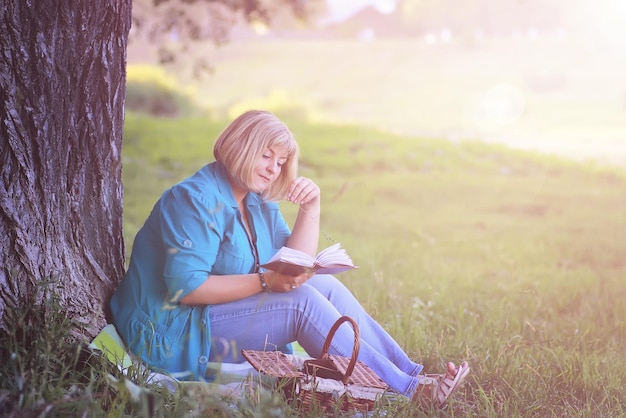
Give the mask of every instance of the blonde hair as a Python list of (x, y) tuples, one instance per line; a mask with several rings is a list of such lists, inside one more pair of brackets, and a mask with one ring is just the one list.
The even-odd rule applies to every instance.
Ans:
[(287, 152), (287, 160), (282, 166), (281, 172), (277, 179), (261, 195), (264, 200), (282, 200), (286, 195), (290, 184), (297, 174), (299, 149), (298, 145), (288, 127), (273, 114), (267, 111), (252, 110), (244, 113), (231, 122), (221, 133), (214, 144), (213, 152), (215, 159), (225, 167), (231, 179), (249, 190), (253, 190), (253, 171), (257, 162), (268, 148), (278, 147)]

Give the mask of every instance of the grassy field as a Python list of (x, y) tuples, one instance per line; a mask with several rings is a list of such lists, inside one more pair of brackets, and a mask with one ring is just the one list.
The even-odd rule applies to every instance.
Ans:
[[(624, 58), (608, 50), (589, 50), (553, 43), (428, 46), (416, 40), (382, 40), (372, 42), (260, 41), (232, 43), (223, 48), (198, 48), (195, 53), (210, 54), (216, 73), (202, 82), (187, 80), (181, 73), (176, 83), (164, 77), (164, 87), (184, 91), (182, 108), (188, 110), (187, 96), (199, 101), (212, 117), (157, 119), (128, 112), (123, 145), (124, 237), (127, 249), (162, 191), (210, 161), (213, 141), (233, 115), (251, 107), (271, 109), (286, 119), (302, 146), (301, 173), (316, 180), (323, 191), (320, 249), (340, 241), (361, 268), (340, 275), (368, 310), (428, 372), (442, 371), (446, 361), (467, 359), (473, 368), (470, 378), (445, 411), (417, 412), (400, 399), (375, 412), (374, 416), (585, 417), (626, 417), (626, 286), (626, 130)], [(102, 359), (85, 359), (85, 352), (65, 341), (70, 326), (52, 291), (42, 290), (50, 296), (45, 307), (34, 303), (14, 312), (15, 334), (1, 334), (0, 389), (0, 416), (190, 417), (195, 416), (244, 417), (301, 416), (273, 393), (256, 393), (229, 404), (207, 388), (173, 394), (161, 387), (146, 384), (146, 372), (135, 366), (127, 378)], [(150, 56), (139, 59), (130, 45), (129, 64), (151, 60)], [(136, 86), (130, 93), (151, 95), (151, 86)], [(293, 219), (295, 207), (282, 204), (288, 221)], [(143, 69), (133, 79), (143, 81), (153, 69)], [(542, 152), (514, 151), (505, 145)], [(567, 161), (547, 154), (571, 157)]]
[[(239, 114), (244, 107), (297, 107), (312, 120), (372, 127), (411, 136), (426, 136), (453, 140), (476, 139), (575, 158), (580, 161), (591, 160), (626, 166), (626, 58), (607, 46), (590, 47), (589, 40), (572, 37), (566, 39), (544, 36), (536, 41), (519, 41), (487, 40), (480, 42), (458, 39), (451, 43), (430, 45), (417, 38), (397, 39), (378, 39), (373, 41), (294, 39), (274, 37), (234, 41), (217, 48), (210, 45), (197, 45), (183, 54), (169, 70), (195, 92), (201, 103), (222, 114)], [(209, 60), (214, 71), (202, 80), (191, 80), (185, 71), (198, 55)], [(130, 44), (129, 63), (155, 62), (148, 45)]]
[[(301, 172), (317, 180), (324, 193), (321, 248), (340, 241), (361, 268), (340, 275), (362, 302), (414, 358), (424, 363), (427, 371), (441, 371), (445, 361), (468, 359), (474, 371), (445, 416), (613, 417), (626, 415), (626, 351), (626, 316), (624, 279), (626, 272), (626, 179), (624, 171), (576, 164), (559, 159), (476, 142), (453, 142), (394, 135), (363, 127), (313, 124), (300, 120), (287, 120), (302, 147)], [(211, 160), (212, 141), (227, 122), (194, 119), (166, 120), (128, 114), (124, 147), (125, 235), (127, 246), (162, 190)], [(293, 217), (294, 208), (285, 203), (284, 210), (289, 220)], [(390, 414), (401, 416), (410, 413), (401, 407)]]

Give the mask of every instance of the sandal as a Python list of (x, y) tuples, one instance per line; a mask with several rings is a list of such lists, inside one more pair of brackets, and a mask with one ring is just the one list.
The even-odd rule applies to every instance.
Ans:
[(422, 375), (413, 398), (421, 407), (428, 408), (435, 406), (439, 408), (443, 407), (451, 396), (461, 385), (469, 373), (470, 369), (468, 364), (465, 360), (458, 368), (455, 376), (452, 376), (448, 373), (439, 375), (437, 374), (428, 374)]

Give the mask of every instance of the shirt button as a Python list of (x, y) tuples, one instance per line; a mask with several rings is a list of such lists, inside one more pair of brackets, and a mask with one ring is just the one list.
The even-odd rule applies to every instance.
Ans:
[(198, 358), (198, 363), (201, 364), (205, 364), (209, 361), (208, 360), (207, 356), (203, 355)]
[(187, 248), (191, 248), (192, 246), (192, 241), (188, 240), (184, 240), (182, 243), (183, 246)]

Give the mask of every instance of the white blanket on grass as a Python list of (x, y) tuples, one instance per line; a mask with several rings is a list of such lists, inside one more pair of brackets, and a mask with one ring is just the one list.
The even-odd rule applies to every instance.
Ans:
[[(234, 395), (236, 396), (242, 385), (250, 376), (258, 375), (258, 372), (247, 362), (240, 363), (209, 363), (207, 366), (207, 375), (212, 376), (212, 382), (208, 385), (213, 385), (223, 395)], [(90, 348), (99, 350), (106, 355), (109, 361), (115, 365), (124, 373), (135, 363), (134, 357), (129, 353), (113, 324), (107, 324), (90, 344)], [(192, 382), (180, 381), (167, 374), (151, 371), (148, 375), (146, 382), (161, 385), (173, 392), (183, 385), (191, 385), (198, 384), (198, 382)]]

